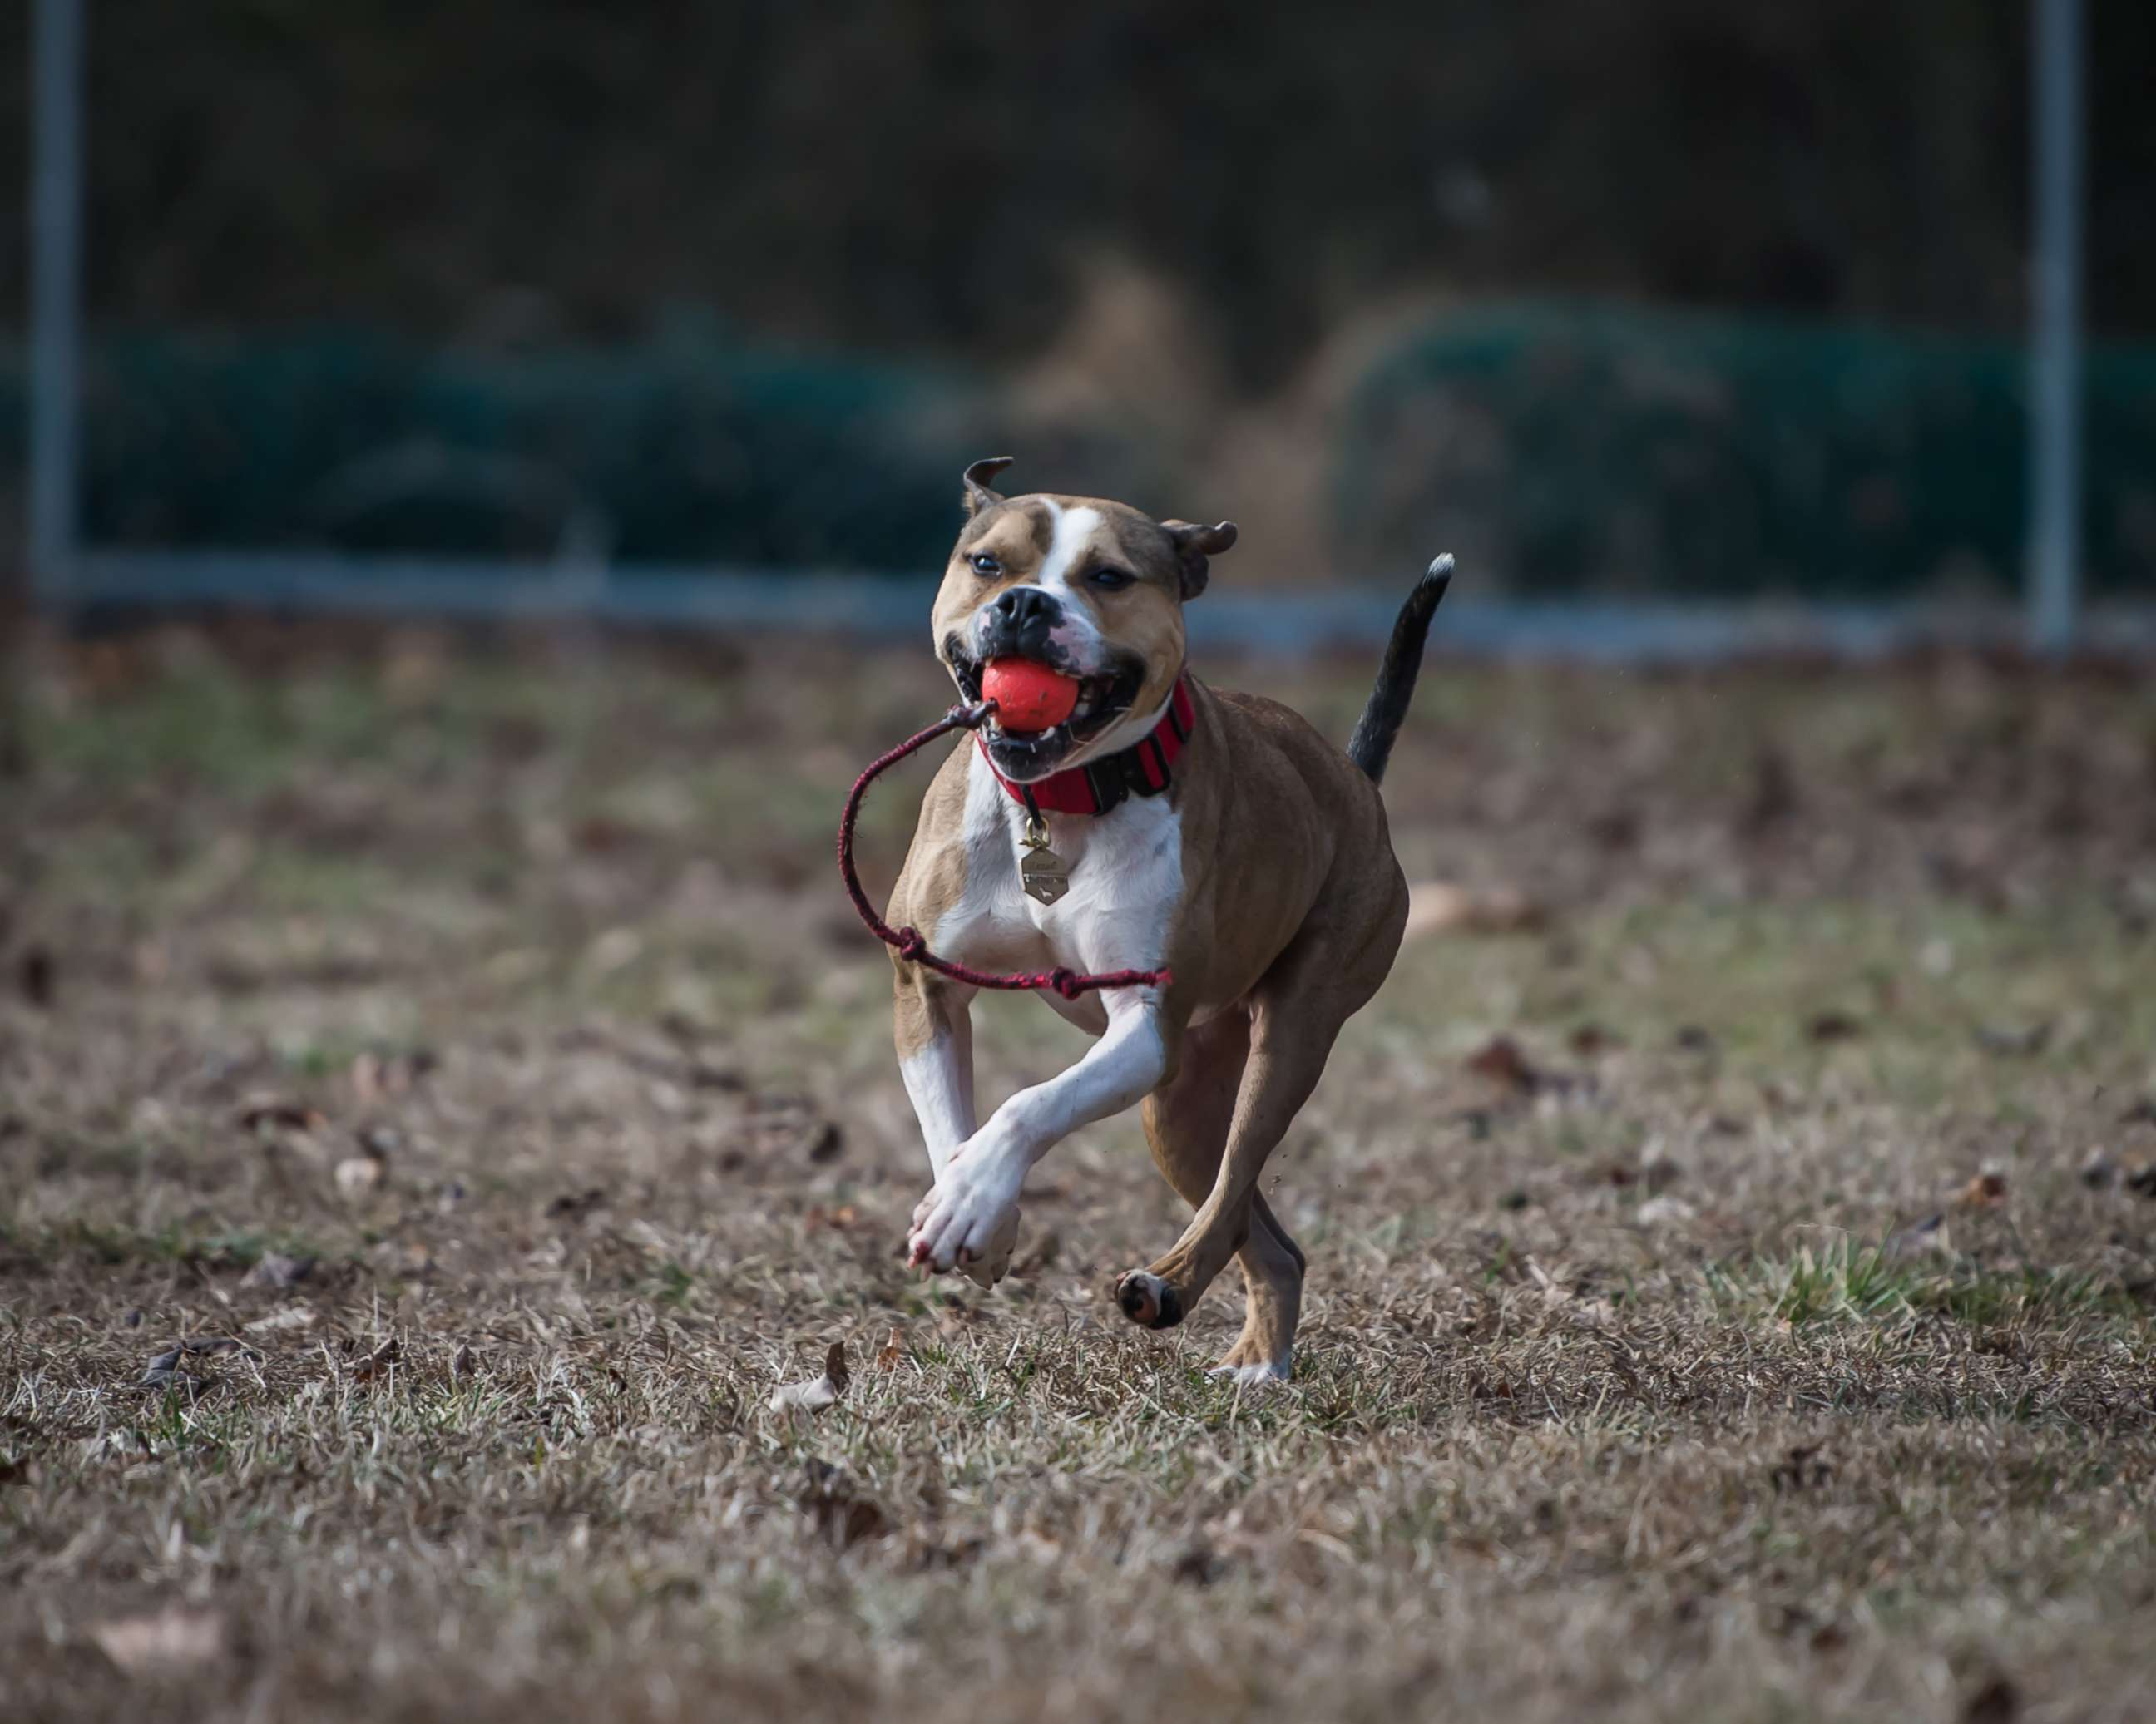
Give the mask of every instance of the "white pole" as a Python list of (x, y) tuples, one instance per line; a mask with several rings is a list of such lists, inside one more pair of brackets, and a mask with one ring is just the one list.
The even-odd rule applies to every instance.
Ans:
[(2080, 577), (2080, 521), (2082, 190), (2085, 125), (2082, 89), (2085, 38), (2083, 0), (2034, 0), (2032, 89), (2035, 225), (2030, 364), (2029, 493), (2030, 516), (2026, 577), (2029, 626), (2035, 649), (2056, 656), (2069, 653), (2076, 641)]
[(30, 312), (28, 557), (34, 600), (46, 608), (60, 609), (66, 604), (79, 532), (79, 306), (81, 210), (81, 115), (84, 0), (38, 0), (33, 22), (30, 226)]

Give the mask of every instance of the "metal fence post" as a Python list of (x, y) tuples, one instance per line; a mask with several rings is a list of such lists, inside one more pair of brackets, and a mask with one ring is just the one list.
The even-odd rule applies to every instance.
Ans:
[(2035, 220), (2030, 364), (2029, 498), (2030, 512), (2026, 573), (2029, 629), (2035, 649), (2056, 656), (2071, 651), (2077, 636), (2080, 573), (2081, 312), (2084, 18), (2083, 0), (2032, 0), (2032, 180)]
[(34, 603), (50, 611), (66, 608), (79, 538), (80, 313), (84, 0), (38, 0), (33, 21), (30, 228), (29, 482), (27, 548)]

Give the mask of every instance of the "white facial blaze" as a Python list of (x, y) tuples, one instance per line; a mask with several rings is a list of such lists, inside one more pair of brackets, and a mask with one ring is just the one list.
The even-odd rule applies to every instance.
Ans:
[[(1050, 639), (1081, 675), (1105, 672), (1109, 662), (1107, 645), (1089, 602), (1070, 577), (1082, 566), (1090, 541), (1104, 522), (1099, 510), (1085, 506), (1066, 509), (1050, 499), (1029, 500), (1049, 511), (1051, 522), (1050, 543), (1041, 566), (1027, 584), (1054, 595), (1064, 618), (1050, 633)], [(988, 606), (976, 613), (973, 634), (976, 648), (988, 623)]]
[(1069, 581), (1070, 572), (1083, 554), (1092, 535), (1103, 523), (1099, 511), (1084, 506), (1066, 510), (1051, 500), (1040, 500), (1050, 511), (1052, 525), (1051, 541), (1046, 555), (1034, 582), (1069, 600), (1077, 597)]

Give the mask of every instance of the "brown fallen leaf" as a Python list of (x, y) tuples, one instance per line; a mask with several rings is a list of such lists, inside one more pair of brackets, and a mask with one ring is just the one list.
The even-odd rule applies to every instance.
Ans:
[(290, 1101), (273, 1099), (255, 1101), (242, 1108), (237, 1121), (242, 1128), (259, 1134), (273, 1130), (313, 1131), (327, 1124), (326, 1116), (317, 1109)]
[(372, 1192), (383, 1180), (386, 1162), (377, 1156), (362, 1155), (340, 1160), (334, 1170), (334, 1180), (339, 1193), (349, 1199), (357, 1199)]
[(347, 1074), (356, 1103), (362, 1108), (371, 1108), (380, 1101), (383, 1094), (382, 1066), (379, 1057), (372, 1052), (362, 1052), (352, 1060)]
[(1491, 933), (1531, 931), (1543, 926), (1547, 919), (1544, 910), (1517, 889), (1505, 886), (1478, 890), (1440, 881), (1422, 881), (1410, 886), (1409, 911), (1403, 938), (1409, 941), (1433, 935), (1458, 931)]
[(902, 1361), (905, 1352), (902, 1331), (897, 1326), (890, 1328), (885, 1342), (878, 1352), (875, 1362), (877, 1368), (886, 1370), (896, 1368)]
[(1737, 817), (1737, 828), (1743, 835), (1757, 839), (1772, 832), (1797, 811), (1799, 803), (1794, 775), (1787, 759), (1779, 750), (1769, 747), (1760, 749), (1753, 762), (1753, 780), (1749, 796)]
[(977, 1559), (987, 1550), (987, 1541), (981, 1537), (956, 1537), (934, 1532), (916, 1531), (908, 1535), (901, 1567), (908, 1573), (931, 1573), (960, 1568)]
[(1815, 1014), (1808, 1022), (1805, 1031), (1810, 1041), (1820, 1044), (1858, 1039), (1864, 1034), (1865, 1027), (1861, 1020), (1847, 1012), (1831, 1010)]
[(1818, 1458), (1821, 1451), (1820, 1444), (1804, 1444), (1789, 1447), (1784, 1459), (1771, 1470), (1770, 1480), (1776, 1491), (1804, 1491), (1825, 1482), (1833, 1475), (1831, 1465)]
[(371, 1382), (387, 1374), (402, 1356), (401, 1340), (393, 1336), (365, 1357), (350, 1365), (347, 1374), (352, 1381)]
[(737, 1153), (760, 1161), (784, 1163), (803, 1159), (819, 1165), (829, 1164), (844, 1154), (845, 1145), (843, 1128), (825, 1116), (810, 1097), (797, 1094), (760, 1093), (749, 1097)]
[(834, 1342), (828, 1349), (824, 1372), (818, 1377), (775, 1388), (769, 1401), (770, 1410), (775, 1413), (821, 1411), (834, 1404), (843, 1397), (850, 1381), (844, 1342)]
[(1623, 1039), (1599, 1024), (1589, 1023), (1575, 1028), (1568, 1038), (1568, 1045), (1574, 1054), (1583, 1058), (1591, 1057), (1624, 1045)]
[(1012, 1550), (1044, 1565), (1056, 1565), (1066, 1560), (1067, 1552), (1063, 1542), (1034, 1528), (1029, 1527), (1021, 1530), (1009, 1543)]
[(218, 1614), (178, 1605), (168, 1605), (153, 1613), (100, 1622), (90, 1629), (90, 1638), (116, 1667), (130, 1675), (168, 1671), (193, 1665), (221, 1655), (225, 1648), (225, 1624)]
[(1967, 1208), (1989, 1208), (1997, 1206), (2005, 1201), (2007, 1191), (2007, 1179), (2002, 1172), (1984, 1172), (1974, 1176), (1958, 1194), (1955, 1200), (1960, 1206)]
[(56, 990), (56, 965), (49, 948), (33, 945), (23, 952), (19, 962), (19, 985), (23, 997), (30, 1004), (41, 1009), (49, 1009), (54, 1003)]
[(1201, 1588), (1208, 1586), (1226, 1572), (1226, 1565), (1209, 1545), (1201, 1540), (1188, 1547), (1177, 1559), (1171, 1572), (1174, 1582)]
[(242, 1279), (241, 1285), (280, 1290), (290, 1290), (307, 1278), (316, 1267), (319, 1260), (313, 1256), (296, 1257), (266, 1251)]
[(147, 1363), (137, 1383), (140, 1387), (166, 1388), (180, 1374), (182, 1348), (177, 1345), (153, 1357)]
[(1530, 1063), (1517, 1042), (1508, 1036), (1499, 1035), (1491, 1039), (1466, 1060), (1466, 1070), (1502, 1089), (1522, 1095), (1532, 1095), (1542, 1086), (1544, 1075)]
[(167, 1388), (178, 1378), (192, 1378), (194, 1374), (185, 1368), (183, 1360), (189, 1357), (199, 1357), (235, 1349), (248, 1352), (238, 1341), (227, 1336), (203, 1337), (183, 1337), (169, 1348), (151, 1357), (136, 1383), (138, 1387)]
[[(808, 1462), (804, 1485), (798, 1501), (819, 1534), (841, 1552), (866, 1539), (881, 1537), (893, 1530), (891, 1519), (879, 1504), (860, 1491), (848, 1475), (828, 1463), (819, 1460)], [(841, 1349), (834, 1343), (832, 1352), (834, 1360)]]
[(1961, 1715), (1963, 1724), (2013, 1724), (2020, 1713), (2020, 1696), (2015, 1685), (2005, 1676), (1995, 1674), (1974, 1691), (1964, 1704)]
[(1975, 1032), (1976, 1044), (1984, 1052), (2002, 1057), (2029, 1057), (2042, 1052), (2050, 1041), (2053, 1026), (2047, 1021), (2023, 1027), (1981, 1026)]
[(1891, 1260), (1907, 1260), (1946, 1254), (1950, 1249), (1943, 1214), (1936, 1214), (1893, 1234), (1883, 1243), (1882, 1255)]
[(812, 1204), (803, 1215), (804, 1225), (809, 1228), (827, 1227), (836, 1231), (844, 1231), (855, 1226), (860, 1219), (856, 1206), (850, 1203), (827, 1208), (823, 1204)]

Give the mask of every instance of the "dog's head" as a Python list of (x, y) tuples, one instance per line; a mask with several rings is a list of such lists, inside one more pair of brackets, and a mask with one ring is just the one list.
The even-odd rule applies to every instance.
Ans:
[(964, 475), (965, 522), (951, 557), (933, 611), (933, 634), (938, 654), (968, 700), (979, 700), (982, 668), (996, 658), (1017, 657), (1037, 660), (1079, 681), (1079, 703), (1069, 719), (1049, 731), (1008, 732), (992, 721), (983, 734), (998, 770), (1015, 782), (1029, 782), (1137, 741), (1167, 701), (1185, 660), (1183, 607), (1205, 588), (1209, 558), (1235, 543), (1236, 526), (1157, 521), (1126, 505), (1101, 500), (1033, 495), (1006, 498), (988, 486), (1010, 458), (976, 462)]

